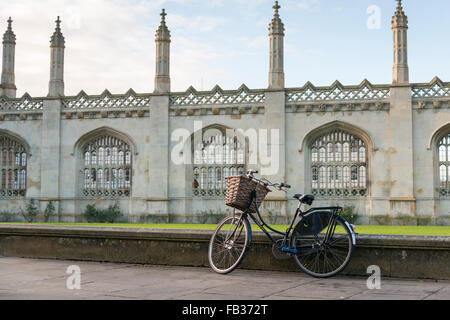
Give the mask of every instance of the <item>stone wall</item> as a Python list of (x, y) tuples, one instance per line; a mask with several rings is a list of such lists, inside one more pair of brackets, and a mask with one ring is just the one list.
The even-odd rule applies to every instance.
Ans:
[[(322, 95), (338, 90), (343, 94), (365, 92), (382, 93), (379, 99), (354, 96), (353, 101), (335, 97), (331, 102), (317, 96), (314, 101), (304, 101), (301, 97), (308, 87), (288, 89), (282, 91), (250, 90), (244, 86), (235, 91), (222, 91), (218, 86), (210, 92), (197, 92), (191, 89), (184, 93), (174, 93), (163, 95), (139, 95), (133, 92), (122, 95), (112, 95), (106, 92), (99, 96), (80, 95), (58, 99), (35, 98), (44, 106), (39, 110), (1, 109), (0, 131), (19, 137), (30, 148), (29, 153), (26, 198), (4, 198), (0, 200), (3, 209), (14, 212), (25, 206), (26, 199), (39, 199), (42, 211), (49, 201), (55, 201), (59, 215), (58, 221), (82, 221), (81, 214), (88, 203), (106, 207), (118, 200), (122, 210), (130, 222), (139, 222), (142, 216), (171, 217), (172, 221), (192, 221), (191, 217), (206, 210), (225, 211), (224, 197), (197, 197), (192, 195), (192, 165), (174, 163), (172, 153), (180, 142), (171, 136), (179, 128), (193, 134), (196, 130), (217, 124), (232, 129), (242, 129), (244, 133), (264, 129), (271, 147), (270, 134), (275, 129), (278, 133), (278, 140), (274, 142), (278, 150), (278, 170), (266, 176), (269, 180), (285, 182), (293, 186), (287, 195), (280, 192), (269, 193), (267, 199), (275, 203), (282, 216), (294, 211), (298, 203), (290, 198), (295, 192), (306, 193), (311, 192), (311, 151), (309, 147), (310, 137), (332, 128), (342, 128), (364, 139), (368, 149), (367, 170), (367, 194), (363, 197), (318, 197), (315, 205), (354, 205), (361, 217), (360, 223), (374, 223), (373, 216), (406, 216), (427, 218), (433, 224), (448, 224), (450, 201), (439, 194), (436, 138), (450, 121), (449, 99), (446, 95), (427, 98), (424, 103), (422, 98), (408, 98), (415, 94), (411, 88), (429, 88), (438, 83), (447, 90), (449, 86), (436, 79), (428, 84), (419, 84), (400, 89), (404, 92), (393, 100), (388, 91), (396, 92), (397, 87), (381, 86), (374, 87), (367, 81), (358, 86), (346, 87), (339, 84), (324, 88), (311, 88)], [(102, 133), (116, 135), (129, 142), (133, 150), (132, 177), (132, 192), (130, 197), (114, 199), (82, 195), (82, 177), (83, 155), (79, 147), (91, 137)], [(260, 153), (258, 163), (247, 167), (262, 169)], [(8, 99), (3, 104), (19, 103), (22, 99)], [(411, 112), (411, 118), (405, 118), (403, 109)], [(401, 108), (393, 118), (395, 108)]]
[[(70, 260), (161, 265), (180, 266), (208, 267), (208, 244), (213, 231), (175, 230), (147, 230), (135, 228), (97, 228), (18, 226), (0, 226), (0, 256), (26, 258)], [(415, 236), (391, 236), (357, 235), (357, 244), (350, 263), (343, 273), (347, 275), (367, 276), (367, 267), (374, 265), (380, 266), (382, 277), (412, 278), (419, 279), (450, 280), (450, 275), (448, 265), (450, 261), (449, 237)], [(262, 232), (254, 232), (251, 249), (239, 268), (258, 270), (301, 272), (293, 260), (276, 260), (272, 254), (271, 244)]]

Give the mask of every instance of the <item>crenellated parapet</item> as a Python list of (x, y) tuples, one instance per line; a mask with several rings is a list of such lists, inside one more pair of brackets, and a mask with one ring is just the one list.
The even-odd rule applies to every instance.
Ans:
[(131, 89), (124, 94), (111, 94), (107, 89), (100, 95), (88, 95), (82, 90), (78, 95), (70, 97), (64, 97), (62, 100), (62, 110), (63, 114), (66, 119), (80, 119), (89, 118), (93, 119), (98, 118), (107, 118), (111, 117), (116, 118), (124, 117), (122, 118), (143, 117), (148, 116), (150, 111), (151, 94), (138, 94)]
[(198, 92), (192, 86), (185, 93), (171, 93), (170, 98), (170, 102), (171, 114), (176, 116), (213, 115), (228, 115), (250, 113), (255, 114), (264, 113), (265, 90), (250, 90), (247, 86), (243, 85), (237, 90), (226, 91), (216, 85), (211, 91), (206, 91)]
[(437, 76), (432, 81), (428, 83), (416, 84), (412, 84), (412, 89), (413, 109), (420, 110), (433, 109), (450, 108), (450, 82), (445, 82), (441, 81)]
[[(317, 87), (308, 81), (303, 87), (286, 89), (286, 112), (290, 113), (313, 112), (360, 111), (386, 111), (390, 109), (391, 85), (374, 85), (365, 79), (360, 85), (343, 86), (338, 80), (330, 86)], [(198, 91), (191, 86), (186, 92), (175, 92), (170, 94), (170, 116), (191, 116), (261, 114), (265, 113), (266, 94), (269, 90), (261, 89), (252, 90), (243, 84), (238, 90), (223, 90), (218, 84), (210, 91)], [(106, 89), (101, 95), (89, 95), (83, 91), (74, 96), (63, 97), (61, 111), (64, 119), (116, 118), (149, 117), (151, 101), (154, 94), (148, 93), (139, 94), (130, 88), (125, 94), (113, 94)], [(430, 82), (411, 84), (411, 89), (414, 109), (432, 109), (450, 107), (450, 82), (444, 82), (436, 77)], [(20, 120), (20, 114), (38, 114), (42, 113), (45, 98), (41, 97), (33, 98), (26, 92), (21, 98), (0, 97), (0, 113), (4, 119)]]
[[(390, 109), (391, 85), (374, 85), (365, 79), (360, 85), (343, 86), (338, 80), (330, 86), (315, 87), (310, 81), (300, 88), (286, 88), (286, 108), (288, 113), (309, 112), (364, 111), (386, 111)], [(218, 84), (210, 91), (198, 91), (191, 86), (186, 92), (175, 92), (170, 94), (170, 116), (219, 115), (264, 114), (267, 90), (263, 89), (252, 90), (243, 84), (238, 90), (223, 90)], [(139, 94), (130, 88), (125, 94), (113, 94), (106, 89), (101, 95), (89, 95), (83, 91), (76, 95), (62, 98), (62, 111), (66, 119), (120, 117), (129, 118), (134, 116), (141, 117), (149, 116), (151, 101), (154, 94), (148, 93)], [(414, 105), (414, 109), (443, 108), (450, 105), (450, 82), (444, 82), (436, 77), (431, 82), (411, 84), (411, 92)], [(7, 114), (36, 113), (41, 113), (43, 109), (43, 103), (46, 98), (41, 97), (33, 98), (27, 92), (20, 98), (0, 97), (0, 113), (3, 117)]]
[(170, 97), (170, 102), (171, 106), (199, 105), (236, 104), (241, 104), (262, 103), (265, 99), (265, 90), (250, 90), (247, 86), (243, 85), (237, 90), (224, 91), (219, 86), (215, 86), (211, 91), (206, 91), (198, 92), (191, 86), (185, 93), (172, 93)]
[(446, 98), (450, 98), (450, 82), (444, 82), (437, 77), (435, 77), (432, 81), (428, 83), (418, 84), (412, 84), (412, 95), (413, 99), (421, 99)]
[(301, 88), (286, 89), (286, 103), (288, 112), (320, 112), (353, 111), (357, 110), (364, 111), (378, 111), (389, 110), (390, 85), (372, 85), (368, 80), (364, 80), (360, 85), (354, 86), (344, 86), (338, 81), (334, 82), (330, 87), (315, 87), (312, 83), (308, 82)]
[(43, 102), (44, 98), (32, 98), (27, 92), (20, 98), (9, 98), (4, 96), (0, 97), (0, 112), (9, 112), (11, 111), (16, 112), (20, 112), (22, 111), (26, 112), (28, 111), (32, 112), (42, 110), (43, 106)]
[(38, 120), (42, 119), (42, 115), (43, 105), (44, 98), (32, 98), (27, 92), (20, 98), (9, 98), (5, 96), (0, 97), (0, 121), (13, 121), (34, 120)]

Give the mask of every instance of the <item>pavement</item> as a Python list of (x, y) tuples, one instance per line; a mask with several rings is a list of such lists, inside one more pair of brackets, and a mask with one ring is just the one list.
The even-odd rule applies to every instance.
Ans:
[(41, 260), (0, 257), (0, 300), (211, 300), (339, 300), (343, 299), (352, 300), (450, 300), (450, 281), (440, 281), (406, 280), (381, 278), (380, 289), (368, 290), (367, 281), (369, 276), (365, 278), (339, 276), (331, 279), (316, 279), (304, 274), (300, 271), (291, 273), (281, 272), (253, 271), (238, 269), (228, 275), (220, 275), (207, 268), (154, 266), (51, 260)]

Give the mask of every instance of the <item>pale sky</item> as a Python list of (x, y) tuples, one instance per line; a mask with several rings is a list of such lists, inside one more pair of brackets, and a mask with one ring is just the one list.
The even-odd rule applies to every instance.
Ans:
[[(17, 40), (16, 51), (16, 82), (19, 97), (28, 92), (33, 96), (45, 96), (48, 91), (50, 50), (49, 41), (54, 30), (56, 17), (61, 16), (63, 33), (66, 39), (65, 64), (65, 95), (75, 95), (82, 90), (90, 94), (100, 94), (106, 89), (116, 94), (125, 93), (130, 87), (139, 93), (153, 92), (155, 63), (155, 31), (159, 25), (161, 8), (165, 8), (168, 15), (166, 20), (172, 35), (171, 75), (173, 91), (185, 91), (191, 84), (198, 90), (210, 90), (217, 84), (227, 90), (237, 89), (243, 83), (254, 90), (268, 87), (269, 47), (268, 26), (273, 16), (272, 0), (55, 0), (0, 0), (0, 34), (6, 30), (6, 21), (11, 15)], [(331, 85), (336, 79), (345, 85), (359, 84), (365, 77), (374, 84), (386, 84), (392, 82), (392, 42), (391, 19), (396, 7), (396, 0), (280, 0), (280, 15), (286, 27), (285, 48), (286, 87), (299, 87), (310, 81), (317, 86)], [(450, 18), (450, 0), (404, 0), (404, 7), (409, 19), (409, 62), (411, 82), (428, 82), (437, 75), (444, 81), (450, 81)]]

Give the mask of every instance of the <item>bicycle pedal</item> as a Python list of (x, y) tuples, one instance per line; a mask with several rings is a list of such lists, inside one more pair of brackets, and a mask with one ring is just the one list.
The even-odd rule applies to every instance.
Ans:
[(298, 252), (298, 250), (285, 247), (283, 247), (282, 250), (284, 252), (293, 254), (297, 254)]

